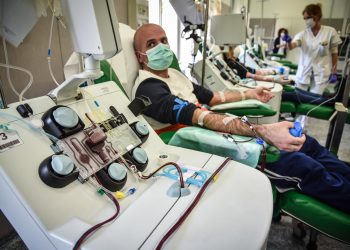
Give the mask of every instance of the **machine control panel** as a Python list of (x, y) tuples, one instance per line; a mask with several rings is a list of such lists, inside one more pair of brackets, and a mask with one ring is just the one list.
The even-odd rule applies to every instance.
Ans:
[(91, 118), (89, 114), (85, 113), (86, 118), (91, 122), (91, 126), (85, 128), (85, 125), (76, 112), (67, 106), (57, 105), (46, 111), (42, 117), (44, 131), (53, 138), (58, 138), (54, 143), (54, 148), (59, 149), (57, 153), (44, 159), (39, 167), (39, 175), (42, 181), (51, 187), (60, 188), (65, 186), (77, 179), (81, 182), (85, 182), (89, 177), (94, 176), (104, 187), (113, 192), (120, 190), (125, 185), (127, 178), (127, 172), (125, 168), (131, 164), (136, 167), (138, 171), (145, 171), (148, 161), (147, 153), (140, 146), (147, 138), (149, 134), (147, 126), (144, 122), (136, 121), (129, 125), (125, 116), (117, 111), (113, 105), (108, 108), (114, 116), (98, 123)]

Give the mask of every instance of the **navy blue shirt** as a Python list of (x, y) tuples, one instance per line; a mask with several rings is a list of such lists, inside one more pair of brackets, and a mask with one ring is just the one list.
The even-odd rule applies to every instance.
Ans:
[[(199, 108), (194, 104), (186, 101), (172, 94), (167, 84), (161, 80), (154, 78), (148, 78), (141, 83), (136, 91), (135, 98), (142, 95), (148, 97), (152, 103), (147, 110), (142, 113), (160, 122), (174, 124), (179, 123), (187, 125), (192, 125), (192, 120), (193, 114), (196, 108)], [(192, 83), (194, 89), (193, 92), (197, 98), (199, 103), (208, 105), (210, 101), (213, 97), (213, 92), (198, 85)]]

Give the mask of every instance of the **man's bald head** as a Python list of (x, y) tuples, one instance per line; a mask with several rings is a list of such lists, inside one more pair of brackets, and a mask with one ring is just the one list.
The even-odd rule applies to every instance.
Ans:
[[(168, 45), (168, 40), (165, 32), (162, 27), (156, 24), (144, 24), (135, 31), (133, 43), (135, 54), (140, 65), (142, 69), (153, 72), (155, 71), (151, 69), (147, 66), (148, 60), (146, 54), (147, 50), (151, 49), (155, 47), (160, 43)], [(165, 72), (168, 70), (164, 70)]]
[(134, 35), (133, 44), (135, 51), (141, 51), (143, 42), (149, 38), (150, 38), (150, 36), (154, 31), (163, 32), (165, 35), (165, 32), (162, 27), (156, 24), (150, 23), (146, 24), (144, 24), (137, 29)]

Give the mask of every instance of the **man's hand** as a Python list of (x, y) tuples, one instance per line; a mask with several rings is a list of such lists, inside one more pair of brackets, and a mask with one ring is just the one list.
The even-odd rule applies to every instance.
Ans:
[(268, 143), (275, 146), (281, 150), (293, 152), (291, 151), (299, 151), (304, 143), (306, 138), (304, 134), (302, 137), (295, 137), (290, 134), (289, 129), (295, 126), (292, 122), (287, 122), (285, 121), (283, 122), (262, 125), (262, 128), (259, 128), (258, 132), (266, 141)]
[(265, 87), (259, 86), (254, 89), (248, 90), (244, 92), (246, 99), (255, 99), (265, 103), (269, 101), (270, 99), (274, 97), (274, 95), (269, 91), (271, 90)]

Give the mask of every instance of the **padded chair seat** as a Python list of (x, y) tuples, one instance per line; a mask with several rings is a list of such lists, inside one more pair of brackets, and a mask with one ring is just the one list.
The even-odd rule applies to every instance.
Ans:
[[(320, 106), (310, 112), (309, 115), (312, 117), (323, 119), (329, 119), (334, 112), (334, 108), (330, 106)], [(306, 114), (312, 109), (316, 107), (318, 105), (310, 104), (300, 104), (298, 105), (297, 106), (297, 113), (302, 114)]]
[(292, 102), (283, 101), (282, 103), (281, 101), (280, 112), (281, 113), (295, 113), (297, 109), (295, 104)]
[(350, 244), (350, 215), (329, 206), (313, 198), (293, 190), (283, 193), (279, 194), (279, 206), (282, 211), (286, 213), (321, 232), (332, 237)]
[[(238, 143), (233, 143), (235, 142), (227, 140), (221, 133), (197, 127), (187, 127), (181, 129), (177, 131), (168, 144), (171, 145), (186, 148), (209, 153), (225, 157), (231, 157), (235, 160), (242, 163), (255, 168), (257, 165), (259, 159), (262, 146), (256, 143), (255, 140), (251, 140), (247, 137), (233, 135), (233, 137)], [(239, 143), (239, 142), (241, 141), (245, 143)]]
[(281, 63), (281, 64), (290, 68), (290, 69), (297, 70), (298, 66), (298, 65), (291, 62), (292, 61), (284, 60), (278, 60), (277, 62)]
[[(329, 119), (332, 115), (334, 112), (334, 108), (330, 106), (320, 106), (322, 107), (318, 107), (309, 113), (309, 116), (322, 119)], [(306, 114), (312, 109), (318, 105), (308, 104), (299, 104), (297, 107), (297, 113), (302, 114)], [(346, 123), (350, 124), (350, 111), (349, 109), (347, 116)]]
[(287, 58), (285, 57), (287, 56), (283, 54), (273, 53), (269, 55), (269, 56), (273, 57), (277, 57), (281, 59)]
[(240, 102), (228, 103), (222, 104), (211, 107), (211, 110), (219, 113), (227, 113), (239, 116), (248, 115), (246, 116), (253, 115), (272, 116), (276, 114), (276, 112), (271, 106), (264, 103), (262, 103), (256, 100), (245, 100)]

